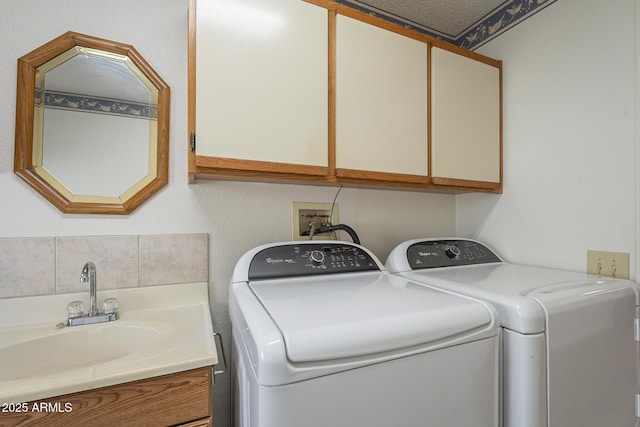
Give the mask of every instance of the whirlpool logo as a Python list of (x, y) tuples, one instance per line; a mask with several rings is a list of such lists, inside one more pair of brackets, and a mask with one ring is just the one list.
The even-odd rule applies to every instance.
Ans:
[(439, 254), (435, 252), (418, 252), (418, 255), (422, 257), (437, 256), (439, 256)]

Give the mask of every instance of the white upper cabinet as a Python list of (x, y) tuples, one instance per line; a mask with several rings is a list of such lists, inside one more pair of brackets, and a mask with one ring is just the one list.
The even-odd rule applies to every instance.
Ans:
[[(302, 1), (280, 0), (198, 0), (197, 4), (196, 23), (196, 144), (197, 166), (204, 157), (317, 166), (326, 168), (328, 164), (328, 13), (326, 9)], [(241, 167), (252, 170), (252, 165), (246, 162)]]
[(451, 184), (449, 180), (472, 181), (466, 184), (482, 187), (501, 184), (501, 87), (499, 62), (495, 60), (496, 66), (433, 46), (431, 56), (431, 129), (432, 181), (437, 184), (439, 179), (444, 179), (443, 184)]
[(336, 26), (336, 176), (353, 176), (354, 171), (380, 172), (388, 174), (414, 175), (414, 177), (398, 177), (370, 174), (365, 177), (376, 179), (393, 179), (426, 182), (428, 173), (428, 126), (427, 67), (428, 47), (426, 43), (338, 14)]
[(377, 186), (427, 191), (478, 191), (498, 193), (502, 192), (501, 62), (448, 44), (330, 0), (189, 0), (189, 132), (192, 136), (189, 157), (189, 178), (216, 177), (232, 179), (373, 187)]

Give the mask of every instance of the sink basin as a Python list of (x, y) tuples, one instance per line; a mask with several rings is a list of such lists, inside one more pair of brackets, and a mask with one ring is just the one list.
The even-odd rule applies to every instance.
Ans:
[(120, 319), (111, 322), (56, 328), (58, 324), (66, 320), (66, 307), (69, 301), (88, 299), (88, 293), (66, 294), (19, 298), (0, 299), (0, 402), (9, 403), (26, 402), (174, 373), (217, 364), (217, 358), (208, 299), (208, 284), (203, 282), (174, 285), (99, 291), (98, 298), (116, 297), (120, 303)]
[(86, 325), (79, 327), (68, 328), (20, 343), (3, 348), (0, 352), (0, 382), (8, 381), (28, 377), (39, 377), (96, 365), (123, 357), (136, 352), (144, 351), (159, 339), (160, 334), (156, 329), (131, 325), (119, 325), (115, 324)]

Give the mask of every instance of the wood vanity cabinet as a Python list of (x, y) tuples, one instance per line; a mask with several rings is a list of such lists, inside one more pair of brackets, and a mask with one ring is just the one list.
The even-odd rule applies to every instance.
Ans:
[(467, 51), (329, 0), (252, 0), (216, 1), (190, 0), (189, 19), (189, 175), (192, 182), (196, 177), (345, 185), (449, 192), (478, 191), (498, 193), (502, 191), (501, 62)]
[(7, 427), (19, 426), (40, 427), (71, 427), (75, 426), (108, 427), (118, 426), (137, 427), (157, 426), (212, 427), (212, 367), (204, 367), (188, 371), (147, 379), (30, 402), (25, 406), (29, 410), (0, 414), (0, 426)]

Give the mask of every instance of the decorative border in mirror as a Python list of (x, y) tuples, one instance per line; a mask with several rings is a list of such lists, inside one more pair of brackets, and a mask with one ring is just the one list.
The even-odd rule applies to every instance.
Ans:
[(44, 91), (44, 104), (46, 108), (65, 110), (74, 110), (87, 112), (123, 116), (138, 118), (157, 120), (157, 108), (152, 108), (147, 104), (114, 99), (95, 97), (89, 97), (82, 95), (52, 91)]

